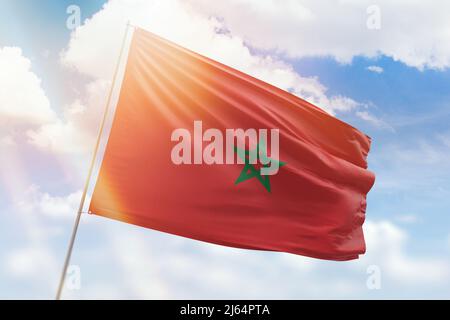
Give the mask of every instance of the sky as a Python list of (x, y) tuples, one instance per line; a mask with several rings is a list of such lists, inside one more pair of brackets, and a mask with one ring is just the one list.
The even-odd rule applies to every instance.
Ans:
[[(376, 182), (369, 195), (364, 229), (368, 252), (358, 260), (347, 262), (322, 261), (294, 255), (233, 249), (177, 237), (93, 216), (83, 215), (72, 260), (72, 277), (62, 297), (69, 299), (111, 298), (116, 299), (215, 298), (334, 299), (450, 298), (450, 127), (450, 24), (446, 16), (450, 6), (447, 1), (355, 1), (233, 0), (213, 3), (205, 0), (155, 0), (65, 1), (0, 0), (0, 298), (50, 299), (54, 297), (100, 120), (127, 21), (291, 92), (317, 105), (369, 135), (373, 141), (368, 168), (376, 174)], [(66, 8), (77, 5), (81, 14), (80, 26), (70, 29), (71, 15)]]

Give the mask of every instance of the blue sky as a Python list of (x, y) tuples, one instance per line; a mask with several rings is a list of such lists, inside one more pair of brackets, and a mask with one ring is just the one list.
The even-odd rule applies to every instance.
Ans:
[[(102, 10), (102, 1), (20, 1), (0, 0), (0, 65), (11, 66), (0, 81), (20, 76), (25, 87), (13, 86), (0, 97), (0, 103), (11, 103), (8, 108), (0, 107), (0, 171), (0, 298), (52, 298), (62, 263), (99, 119), (124, 22), (129, 19), (143, 27), (311, 100), (371, 136), (373, 141), (368, 167), (378, 176), (368, 199), (367, 220), (368, 253), (360, 262), (335, 263), (282, 254), (253, 252), (220, 247), (171, 236), (91, 216), (84, 215), (72, 262), (81, 267), (82, 287), (65, 293), (67, 298), (234, 298), (326, 298), (450, 298), (450, 219), (448, 214), (450, 205), (450, 102), (450, 53), (444, 33), (438, 31), (449, 27), (447, 20), (438, 14), (432, 23), (420, 22), (408, 33), (402, 23), (408, 26), (413, 12), (433, 13), (437, 10), (431, 5), (407, 6), (381, 1), (382, 23), (380, 31), (355, 29), (351, 24), (364, 25), (367, 4), (329, 4), (323, 8), (311, 1), (286, 2), (271, 10), (272, 1), (235, 0), (213, 6), (202, 0), (190, 0), (182, 4), (174, 0), (164, 2), (115, 0)], [(73, 3), (81, 7), (83, 24), (74, 33), (66, 28), (66, 8)], [(369, 290), (366, 285), (370, 265), (379, 266), (383, 285), (380, 290)], [(12, 90), (42, 98), (42, 106), (32, 107), (19, 102)], [(395, 30), (389, 14), (402, 9), (404, 19)], [(249, 27), (248, 16), (256, 30), (271, 24), (271, 31), (263, 35)], [(346, 13), (348, 28), (331, 12)], [(316, 30), (318, 40), (309, 37), (310, 30)], [(380, 67), (381, 72), (369, 71), (370, 66)], [(428, 42), (420, 38), (435, 34)], [(37, 122), (38, 115), (49, 114)], [(37, 85), (32, 74), (42, 81)], [(29, 70), (23, 64), (27, 59)], [(395, 37), (398, 43), (388, 40)]]
[[(379, 218), (391, 218), (395, 211), (399, 214), (412, 212), (423, 220), (418, 224), (414, 224), (408, 227), (416, 235), (423, 238), (416, 244), (419, 248), (424, 245), (429, 251), (428, 242), (435, 242), (437, 234), (444, 238), (448, 232), (450, 220), (445, 213), (449, 204), (435, 191), (441, 188), (448, 191), (448, 172), (443, 168), (438, 167), (430, 168), (424, 162), (420, 169), (434, 172), (426, 177), (413, 169), (402, 172), (391, 172), (402, 167), (407, 168), (412, 164), (396, 162), (399, 160), (386, 158), (378, 159), (383, 152), (388, 152), (389, 148), (397, 148), (400, 153), (402, 149), (418, 151), (414, 155), (418, 159), (410, 159), (412, 163), (427, 155), (420, 154), (420, 142), (436, 143), (438, 135), (448, 135), (450, 116), (449, 100), (450, 96), (450, 72), (430, 70), (421, 71), (407, 66), (388, 57), (373, 59), (358, 57), (349, 65), (338, 64), (331, 59), (305, 59), (293, 62), (296, 67), (303, 75), (316, 76), (334, 93), (340, 93), (371, 105), (371, 111), (386, 123), (389, 128), (380, 129), (349, 114), (339, 114), (340, 118), (353, 124), (373, 138), (372, 152), (369, 159), (371, 169), (382, 174), (387, 168), (394, 179), (417, 180), (427, 184), (427, 188), (416, 188), (412, 190), (391, 192), (375, 187), (369, 196), (370, 201), (369, 216), (372, 211)], [(385, 71), (381, 74), (368, 72), (367, 67), (372, 65), (382, 66)]]

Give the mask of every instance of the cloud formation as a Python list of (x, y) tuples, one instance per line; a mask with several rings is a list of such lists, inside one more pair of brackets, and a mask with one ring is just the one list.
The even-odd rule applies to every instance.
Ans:
[(235, 0), (215, 2), (204, 0), (189, 0), (189, 3), (201, 8), (207, 14), (222, 19), (233, 34), (241, 37), (259, 49), (278, 51), (292, 57), (332, 57), (342, 63), (350, 63), (355, 56), (377, 57), (383, 54), (407, 65), (422, 70), (426, 68), (443, 69), (450, 67), (450, 27), (448, 20), (449, 2), (444, 0), (430, 1), (412, 1), (402, 0), (398, 1), (380, 0), (375, 3), (369, 0), (320, 1), (310, 0), (297, 1), (293, 0), (282, 1), (270, 0)]
[[(365, 298), (376, 297), (378, 293), (386, 297), (407, 297), (409, 293), (403, 292), (405, 287), (416, 293), (430, 286), (441, 290), (449, 280), (449, 263), (448, 259), (422, 255), (409, 255), (406, 248), (411, 242), (405, 230), (388, 221), (368, 221), (365, 226), (368, 251), (360, 260), (348, 262), (332, 262), (312, 259), (289, 254), (244, 250), (213, 245), (148, 230), (136, 228), (109, 221), (99, 221), (107, 237), (101, 240), (109, 244), (108, 254), (96, 259), (94, 265), (86, 261), (78, 261), (86, 277), (90, 279), (89, 283), (84, 283), (81, 292), (67, 292), (71, 298), (92, 298), (112, 295), (129, 299), (137, 298), (214, 299), (250, 299), (351, 298)], [(115, 281), (114, 291), (108, 287), (106, 280), (93, 277), (96, 268), (102, 268), (125, 276)], [(368, 269), (375, 266), (380, 270), (381, 286), (380, 290), (371, 290), (367, 287)], [(105, 247), (99, 243), (92, 243), (94, 251)], [(106, 285), (105, 292), (97, 291)]]
[(15, 129), (19, 129), (25, 126), (37, 126), (47, 124), (55, 120), (56, 116), (55, 112), (51, 108), (50, 103), (44, 91), (41, 86), (41, 81), (31, 69), (31, 61), (23, 56), (21, 48), (16, 47), (5, 47), (0, 49), (0, 133), (2, 137), (2, 143), (12, 143), (12, 135)]
[(110, 84), (109, 81), (99, 79), (91, 81), (87, 84), (81, 97), (65, 108), (62, 116), (56, 117), (52, 122), (46, 123), (34, 129), (27, 130), (28, 141), (39, 149), (57, 154), (67, 154), (75, 156), (85, 156), (92, 152), (95, 138), (100, 124), (102, 112), (105, 106), (106, 98)]
[[(61, 54), (61, 60), (64, 65), (96, 79), (110, 79), (118, 54), (127, 21), (146, 29), (195, 51), (247, 73), (304, 98), (309, 101), (316, 104), (331, 113), (354, 110), (359, 104), (350, 98), (341, 96), (328, 96), (326, 87), (313, 77), (303, 77), (296, 72), (293, 67), (275, 56), (267, 54), (263, 55), (254, 53), (246, 44), (243, 37), (227, 32), (227, 26), (220, 19), (197, 12), (193, 7), (181, 1), (172, 0), (164, 1), (152, 1), (134, 0), (130, 6), (130, 1), (120, 0), (111, 0), (97, 13), (82, 26), (75, 30), (67, 47)], [(90, 50), (94, 45), (97, 50)], [(118, 35), (112, 38), (111, 34)]]
[(367, 71), (368, 70), (372, 72), (380, 74), (384, 72), (384, 69), (382, 67), (374, 65), (370, 65), (372, 66), (367, 67)]

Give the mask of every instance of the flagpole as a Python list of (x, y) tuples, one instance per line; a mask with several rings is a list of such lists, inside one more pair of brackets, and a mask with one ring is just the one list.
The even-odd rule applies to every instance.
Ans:
[(108, 113), (109, 113), (113, 90), (116, 84), (117, 76), (124, 51), (129, 28), (133, 27), (128, 20), (118, 59), (115, 69), (111, 86), (105, 107), (94, 150), (87, 177), (84, 187), (76, 218), (74, 224), (62, 271), (56, 295), (56, 300), (60, 300), (64, 286), (66, 274), (68, 269), (74, 245), (81, 218), (82, 213), (94, 167), (98, 151), (100, 146), (101, 138), (105, 125)]

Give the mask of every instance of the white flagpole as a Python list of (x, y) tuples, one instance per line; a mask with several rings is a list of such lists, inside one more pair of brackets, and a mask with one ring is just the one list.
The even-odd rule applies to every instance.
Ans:
[(98, 151), (100, 146), (101, 138), (105, 125), (108, 113), (109, 113), (113, 90), (116, 84), (117, 76), (124, 51), (129, 28), (131, 26), (128, 21), (126, 28), (118, 60), (115, 69), (111, 86), (104, 111), (104, 113), (98, 135), (95, 146), (94, 151), (88, 173), (77, 214), (69, 244), (65, 259), (65, 260), (56, 296), (56, 300), (60, 300), (64, 286), (65, 278), (70, 261), (77, 233), (81, 218), (82, 212), (85, 202), (96, 159)]

